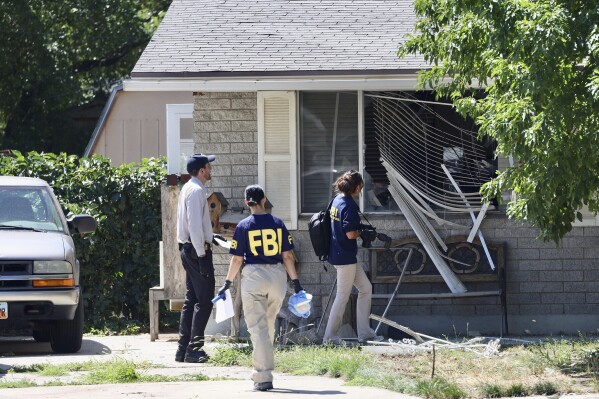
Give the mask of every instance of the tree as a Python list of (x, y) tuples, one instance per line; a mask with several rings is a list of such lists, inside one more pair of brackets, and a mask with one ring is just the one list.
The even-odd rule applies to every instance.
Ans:
[[(450, 96), (458, 112), (475, 118), (480, 127), (479, 133), (497, 140), (497, 153), (506, 156), (513, 155), (518, 162), (482, 188), (486, 198), (499, 197), (503, 190), (514, 190), (517, 198), (508, 204), (507, 215), (539, 227), (541, 239), (558, 241), (571, 229), (575, 218), (581, 219), (580, 209), (585, 205), (595, 214), (599, 208), (599, 2), (595, 0), (415, 0), (415, 9), (418, 20), (414, 32), (399, 49), (400, 56), (420, 53), (431, 66), (419, 75), (420, 84), (435, 89), (439, 95)], [(472, 93), (472, 87), (480, 85), (485, 89), (483, 98)]]
[(83, 132), (73, 122), (73, 112), (97, 98), (105, 98), (112, 84), (128, 75), (161, 19), (172, 0), (2, 0), (0, 4), (0, 50), (3, 55), (0, 59), (0, 143), (1, 147), (25, 151), (32, 150), (55, 152), (81, 153), (92, 132), (88, 125)]

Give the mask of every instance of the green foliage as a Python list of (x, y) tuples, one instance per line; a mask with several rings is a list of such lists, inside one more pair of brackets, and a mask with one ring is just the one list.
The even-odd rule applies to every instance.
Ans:
[(500, 398), (504, 396), (504, 391), (502, 387), (496, 384), (484, 384), (481, 388), (481, 392), (483, 397), (486, 398)]
[(520, 397), (527, 396), (527, 392), (525, 387), (521, 384), (514, 384), (512, 385), (506, 389), (506, 396), (511, 397)]
[[(593, 213), (599, 210), (599, 10), (596, 1), (576, 0), (572, 1), (554, 0), (537, 1), (499, 0), (415, 0), (415, 10), (419, 19), (414, 32), (400, 48), (399, 55), (421, 54), (431, 67), (419, 75), (421, 85), (434, 88), (440, 96), (449, 96), (462, 114), (474, 118), (480, 126), (479, 133), (497, 140), (497, 153), (504, 156), (514, 155), (517, 164), (483, 187), (486, 197), (499, 197), (504, 190), (514, 190), (517, 199), (508, 204), (508, 214), (518, 220), (527, 221), (539, 227), (541, 239), (558, 241), (571, 229), (574, 219), (583, 217), (577, 211), (586, 204)], [(486, 95), (482, 98), (475, 96), (470, 88), (482, 84)]]
[(32, 0), (5, 0), (0, 3), (0, 53), (10, 55), (0, 58), (0, 139), (2, 147), (26, 151), (33, 150), (55, 152), (81, 153), (93, 129), (94, 120), (86, 124), (84, 119), (74, 122), (74, 111), (82, 111), (94, 105), (94, 98), (105, 97), (112, 83), (128, 75), (166, 11), (172, 0), (68, 0), (54, 1)]
[[(56, 380), (40, 384), (28, 378), (16, 381), (0, 382), (0, 388), (14, 388), (38, 386), (45, 386), (105, 384), (153, 382), (204, 381), (211, 380), (207, 376), (199, 373), (171, 376), (144, 372), (147, 370), (158, 366), (149, 362), (135, 362), (120, 358), (115, 358), (105, 361), (90, 361), (73, 363), (57, 364), (44, 363), (31, 365), (27, 368), (21, 367), (19, 371), (15, 371), (16, 366), (9, 370), (13, 372), (26, 373), (35, 373), (45, 377), (57, 377)], [(75, 374), (75, 378), (71, 381), (59, 378), (66, 377)]]
[(140, 381), (140, 376), (136, 370), (136, 366), (134, 362), (123, 360), (116, 360), (106, 364), (102, 364), (103, 367), (99, 367), (92, 370), (86, 375), (83, 378), (86, 384), (126, 383), (131, 383)]
[(251, 361), (252, 347), (245, 345), (224, 345), (218, 347), (214, 353), (210, 355), (210, 362), (219, 366), (247, 366), (251, 365)]
[(131, 324), (148, 323), (148, 289), (159, 282), (158, 253), (158, 243), (161, 239), (160, 186), (165, 176), (164, 160), (145, 159), (141, 163), (112, 167), (109, 160), (100, 156), (85, 158), (63, 154), (41, 154), (34, 151), (24, 155), (15, 151), (15, 157), (0, 157), (0, 174), (38, 177), (47, 181), (53, 189), (61, 204), (66, 215), (86, 213), (93, 216), (99, 225), (94, 233), (73, 237), (81, 267), (81, 281), (85, 303), (85, 313), (86, 329), (111, 330), (119, 331), (123, 328), (132, 329)]
[(454, 399), (465, 398), (467, 395), (456, 385), (438, 377), (436, 377), (429, 380), (421, 380), (416, 385), (417, 394), (425, 398), (436, 399)]
[(590, 349), (583, 352), (582, 358), (586, 361), (588, 372), (592, 374), (595, 378), (599, 378), (599, 346), (594, 348)]
[(38, 384), (32, 381), (27, 379), (22, 379), (24, 380), (10, 381), (0, 381), (0, 389), (5, 388), (25, 388), (38, 386)]
[(558, 369), (564, 374), (579, 375), (583, 373), (587, 373), (592, 377), (599, 378), (599, 344), (594, 340), (583, 336), (576, 340), (564, 339), (553, 339), (527, 348), (535, 355), (529, 367), (537, 372), (540, 370), (548, 367)]
[(536, 395), (553, 395), (557, 393), (558, 393), (558, 391), (557, 387), (553, 383), (546, 381), (544, 382), (540, 382), (534, 385), (532, 389), (532, 393)]

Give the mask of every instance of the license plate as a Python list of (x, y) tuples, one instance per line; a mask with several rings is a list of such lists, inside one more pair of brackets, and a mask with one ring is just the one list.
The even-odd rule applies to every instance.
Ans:
[(7, 319), (8, 317), (8, 303), (6, 302), (0, 302), (0, 319)]

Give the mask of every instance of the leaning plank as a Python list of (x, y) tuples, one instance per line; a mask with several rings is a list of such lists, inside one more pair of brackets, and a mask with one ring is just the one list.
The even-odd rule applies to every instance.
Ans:
[(450, 290), (454, 293), (462, 293), (468, 291), (464, 285), (451, 270), (431, 240), (427, 235), (424, 227), (420, 224), (425, 217), (415, 213), (405, 199), (409, 196), (401, 186), (390, 185), (388, 189), (420, 241), (444, 280), (447, 284)]

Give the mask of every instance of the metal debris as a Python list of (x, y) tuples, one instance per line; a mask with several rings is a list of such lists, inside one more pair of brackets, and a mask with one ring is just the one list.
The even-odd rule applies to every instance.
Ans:
[(391, 340), (387, 342), (367, 341), (368, 345), (381, 346), (388, 346), (395, 350), (400, 350), (404, 353), (412, 354), (425, 351), (432, 351), (434, 346), (435, 349), (447, 349), (468, 351), (489, 358), (499, 355), (500, 345), (500, 339), (478, 337), (462, 342), (454, 342), (418, 333), (408, 328), (390, 320), (376, 315), (371, 314), (370, 318), (379, 321), (404, 332), (412, 336), (415, 339), (405, 339), (395, 342)]

